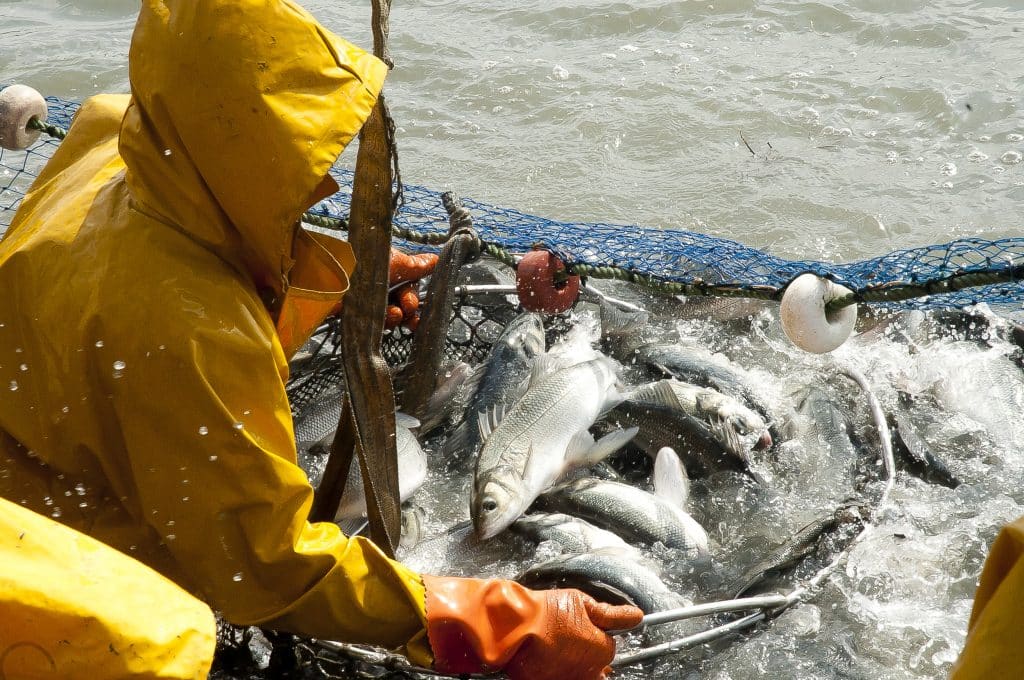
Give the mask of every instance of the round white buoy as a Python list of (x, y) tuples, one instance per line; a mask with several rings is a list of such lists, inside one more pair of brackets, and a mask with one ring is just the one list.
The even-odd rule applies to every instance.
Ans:
[(780, 311), (782, 325), (787, 337), (798, 347), (811, 353), (827, 353), (842, 345), (852, 332), (857, 318), (856, 305), (850, 305), (834, 312), (826, 312), (825, 305), (830, 301), (850, 293), (850, 289), (807, 272), (789, 283), (783, 294)]
[(28, 86), (17, 84), (8, 87), (0, 91), (0, 147), (11, 150), (19, 150), (27, 148), (39, 137), (40, 131), (28, 128), (30, 121), (35, 118), (42, 122), (46, 121), (48, 109), (45, 100), (39, 92)]

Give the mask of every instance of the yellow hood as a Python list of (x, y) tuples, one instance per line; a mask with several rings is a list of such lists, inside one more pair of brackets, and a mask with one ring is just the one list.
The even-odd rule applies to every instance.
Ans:
[(179, 1), (147, 0), (143, 4), (130, 49), (130, 79), (133, 98), (122, 123), (119, 151), (127, 167), (127, 179), (136, 209), (183, 231), (249, 275), (257, 285), (279, 294), (286, 288), (297, 221), (306, 207), (338, 189), (326, 173), (369, 115), (388, 71), (381, 61), (328, 32), (300, 7), (286, 0)]

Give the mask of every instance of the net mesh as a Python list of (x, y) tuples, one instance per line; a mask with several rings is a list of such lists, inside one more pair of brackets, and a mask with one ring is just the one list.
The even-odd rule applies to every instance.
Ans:
[[(1024, 300), (1024, 285), (1009, 274), (1024, 264), (1024, 237), (989, 240), (968, 237), (947, 243), (895, 251), (879, 257), (842, 264), (780, 258), (737, 242), (684, 230), (652, 228), (605, 223), (575, 223), (555, 221), (475, 201), (463, 199), (482, 240), (512, 252), (525, 253), (538, 243), (557, 254), (565, 263), (615, 267), (663, 281), (688, 284), (697, 283), (750, 290), (767, 288), (780, 289), (796, 276), (807, 271), (834, 280), (858, 293), (901, 285), (914, 285), (959, 274), (1003, 272), (1015, 280), (885, 304), (907, 308), (956, 308), (983, 302), (993, 305), (1020, 305)], [(58, 142), (45, 136), (27, 151), (0, 151), (0, 232), (5, 231), (26, 191)], [(448, 230), (448, 218), (438, 192), (419, 186), (405, 185), (405, 202), (394, 218), (395, 226), (427, 234), (442, 234)], [(335, 195), (317, 204), (310, 213), (343, 220), (349, 212), (353, 174), (345, 168), (331, 170), (341, 189)], [(50, 97), (50, 123), (67, 128), (78, 104)], [(434, 249), (418, 243), (398, 241), (401, 246), (418, 251)]]

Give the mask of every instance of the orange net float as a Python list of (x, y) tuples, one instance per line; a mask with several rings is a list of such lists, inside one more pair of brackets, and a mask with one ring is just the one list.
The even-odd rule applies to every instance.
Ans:
[(551, 252), (544, 250), (535, 250), (525, 254), (516, 266), (516, 287), (520, 303), (527, 311), (555, 314), (565, 312), (573, 306), (578, 298), (580, 289), (580, 277), (576, 275), (567, 275), (564, 263)]

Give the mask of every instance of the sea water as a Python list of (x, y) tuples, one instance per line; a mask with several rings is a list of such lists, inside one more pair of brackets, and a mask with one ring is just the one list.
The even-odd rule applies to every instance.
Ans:
[[(849, 0), (841, 2), (497, 0), (483, 4), (431, 0), (396, 4), (391, 15), (391, 52), (396, 65), (387, 85), (405, 180), (561, 220), (597, 220), (696, 230), (735, 239), (785, 257), (847, 260), (967, 236), (994, 238), (1019, 234), (1019, 207), (1024, 196), (1024, 63), (1020, 56), (1024, 6), (988, 0)], [(996, 339), (989, 347), (940, 334), (909, 341), (901, 334), (868, 334), (839, 349), (833, 359), (802, 355), (783, 339), (772, 311), (764, 311), (750, 324), (680, 321), (684, 334), (738, 363), (778, 404), (793, 404), (801, 387), (814, 383), (856, 403), (857, 388), (832, 370), (831, 360), (847, 361), (867, 375), (883, 404), (894, 408), (908, 385), (918, 396), (911, 415), (925, 440), (964, 482), (954, 491), (902, 475), (871, 533), (808, 604), (797, 607), (748, 640), (655, 664), (654, 673), (667, 677), (932, 678), (946, 674), (961, 645), (981, 562), (1000, 525), (1022, 514), (1022, 379), (1010, 345)], [(127, 52), (137, 2), (8, 0), (0, 4), (0, 83), (21, 82), (69, 100), (128, 89)], [(757, 463), (779, 502), (730, 479), (697, 482), (690, 510), (709, 530), (716, 561), (736, 574), (844, 496), (846, 479), (826, 469), (813, 439), (801, 435)], [(408, 559), (425, 571), (508, 576), (537, 556), (512, 539), (478, 547), (466, 533), (441, 533), (466, 514), (467, 479), (435, 456), (427, 488), (450, 490), (450, 502), (428, 504), (428, 543)], [(305, 5), (336, 33), (369, 47), (369, 4), (312, 0)], [(701, 591), (670, 565), (666, 578), (681, 590)]]

